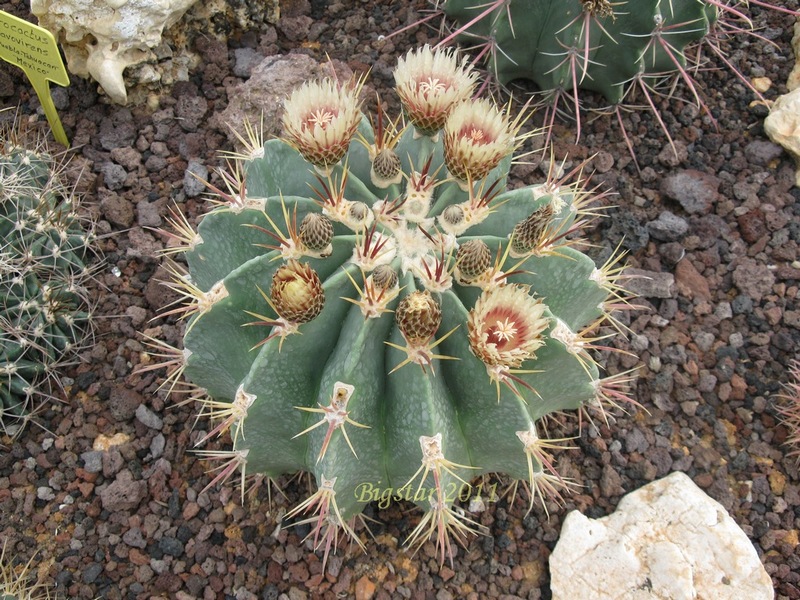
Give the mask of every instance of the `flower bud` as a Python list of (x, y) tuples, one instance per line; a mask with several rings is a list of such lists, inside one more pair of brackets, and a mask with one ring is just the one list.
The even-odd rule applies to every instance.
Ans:
[(313, 212), (306, 215), (303, 219), (299, 229), (298, 236), (303, 245), (310, 250), (317, 252), (324, 250), (331, 242), (334, 232), (333, 225), (329, 218), (319, 213)]
[(554, 210), (552, 204), (548, 202), (532, 212), (530, 216), (515, 225), (512, 234), (512, 251), (517, 255), (524, 255), (529, 253), (540, 245), (543, 239), (549, 225), (554, 215)]
[(385, 290), (392, 290), (398, 283), (398, 276), (395, 270), (391, 266), (384, 264), (379, 265), (373, 270), (372, 275), (373, 284), (378, 288)]
[(414, 291), (403, 298), (398, 305), (395, 315), (398, 327), (409, 344), (424, 345), (437, 331), (441, 322), (441, 310), (438, 304), (427, 290), (423, 291)]
[(313, 269), (307, 264), (291, 259), (285, 264), (278, 268), (273, 276), (270, 294), (274, 308), (280, 317), (291, 323), (301, 324), (313, 320), (322, 310), (325, 300), (324, 291), (319, 277)]
[(402, 175), (401, 171), (402, 167), (400, 159), (394, 150), (390, 148), (383, 148), (375, 157), (372, 163), (371, 172), (371, 180), (373, 184), (382, 189), (384, 189), (390, 185), (399, 183), (402, 179)]
[(467, 241), (459, 247), (456, 256), (456, 261), (461, 277), (466, 281), (473, 281), (485, 272), (491, 265), (492, 256), (489, 247), (481, 240), (476, 239)]

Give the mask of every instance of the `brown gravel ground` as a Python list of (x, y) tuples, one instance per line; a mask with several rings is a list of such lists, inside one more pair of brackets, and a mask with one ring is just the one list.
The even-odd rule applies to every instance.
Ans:
[[(153, 319), (171, 298), (159, 281), (165, 277), (156, 254), (165, 241), (150, 228), (163, 227), (167, 207), (175, 201), (192, 220), (207, 208), (202, 197), (189, 197), (183, 181), (190, 158), (210, 168), (219, 164), (217, 152), (230, 148), (225, 133), (210, 126), (211, 117), (226, 107), (229, 90), (245, 78), (234, 74), (237, 48), (264, 55), (295, 52), (345, 61), (356, 71), (372, 68), (372, 86), (385, 89), (398, 55), (437, 34), (422, 27), (387, 41), (378, 39), (420, 17), (424, 1), (284, 2), (284, 19), (274, 27), (199, 36), (191, 42), (204, 60), (189, 80), (161, 93), (159, 108), (109, 106), (90, 83), (74, 77), (72, 86), (53, 93), (74, 148), (73, 172), (83, 170), (79, 185), (87, 209), (96, 219), (106, 263), (96, 282), (98, 340), (69, 374), (68, 399), (45, 407), (34, 424), (0, 456), (0, 536), (23, 563), (36, 552), (41, 574), (63, 598), (298, 599), (315, 597), (398, 598), (550, 598), (547, 559), (556, 542), (563, 517), (574, 508), (595, 518), (612, 512), (623, 494), (679, 469), (728, 509), (758, 550), (779, 598), (800, 598), (800, 477), (783, 444), (788, 432), (777, 422), (774, 399), (798, 350), (800, 311), (798, 307), (800, 200), (791, 159), (764, 136), (762, 122), (767, 110), (727, 71), (709, 70), (698, 74), (718, 127), (677, 96), (659, 104), (679, 152), (676, 159), (652, 115), (633, 111), (625, 116), (641, 171), (636, 170), (618, 130), (604, 117), (589, 124), (579, 145), (568, 126), (554, 129), (555, 155), (575, 162), (594, 155), (595, 180), (614, 192), (616, 208), (590, 232), (600, 259), (624, 238), (631, 265), (654, 273), (653, 287), (630, 323), (633, 335), (616, 343), (635, 356), (601, 356), (611, 374), (642, 364), (634, 394), (645, 408), (599, 429), (584, 427), (574, 449), (559, 454), (560, 469), (584, 486), (561, 507), (551, 506), (549, 520), (539, 507), (524, 519), (525, 507), (500, 501), (477, 517), (492, 533), (459, 550), (453, 567), (440, 566), (429, 543), (414, 557), (401, 548), (419, 515), (402, 504), (367, 511), (376, 521), (368, 553), (340, 549), (324, 574), (300, 527), (278, 531), (277, 518), (306, 494), (307, 481), (283, 481), (287, 499), (277, 496), (269, 508), (264, 490), (241, 506), (230, 488), (199, 494), (209, 481), (204, 465), (192, 454), (194, 409), (174, 406), (156, 391), (157, 379), (132, 373), (144, 351), (139, 334), (145, 330), (177, 344), (181, 329), (174, 319)], [(792, 18), (752, 8), (756, 24), (778, 48), (753, 38), (734, 39), (726, 49), (745, 75), (771, 78), (770, 99), (781, 93), (793, 60), (789, 49)], [(4, 63), (0, 65), (0, 99), (33, 121), (45, 119), (22, 73)], [(101, 454), (90, 451), (98, 435), (126, 435), (130, 441)], [(695, 202), (675, 202), (670, 195), (685, 185), (705, 190)], [(536, 167), (515, 167), (514, 176), (529, 183), (543, 178)], [(24, 3), (14, 0), (0, 8), (26, 17)], [(567, 422), (562, 433), (576, 436), (577, 423)], [(664, 225), (665, 210), (678, 217)]]

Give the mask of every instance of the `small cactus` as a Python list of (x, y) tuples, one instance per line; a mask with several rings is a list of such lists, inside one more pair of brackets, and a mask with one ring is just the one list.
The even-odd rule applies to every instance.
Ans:
[(800, 361), (795, 360), (789, 364), (789, 374), (791, 379), (779, 397), (779, 402), (776, 407), (781, 421), (788, 431), (788, 436), (785, 443), (789, 448), (787, 456), (795, 458), (796, 462), (800, 465)]
[(28, 562), (19, 568), (14, 568), (7, 557), (6, 542), (4, 542), (0, 553), (0, 600), (49, 600), (54, 597), (50, 594), (50, 587), (40, 580), (34, 577), (33, 570), (35, 555)]
[(58, 383), (58, 369), (75, 356), (75, 351), (83, 346), (90, 331), (87, 296), (84, 285), (92, 270), (87, 264), (94, 238), (91, 230), (86, 230), (75, 211), (76, 197), (61, 183), (58, 163), (40, 144), (32, 145), (24, 143), (25, 135), (13, 129), (0, 132), (0, 297), (4, 298), (0, 315), (0, 424), (7, 433), (19, 430), (18, 424), (25, 422), (36, 407), (36, 398), (50, 395), (54, 383)]
[[(613, 108), (622, 124), (619, 106), (637, 96), (658, 116), (654, 98), (665, 79), (677, 76), (685, 83), (692, 100), (705, 109), (703, 97), (691, 75), (702, 49), (708, 50), (736, 72), (735, 68), (719, 46), (719, 38), (753, 29), (748, 16), (749, 3), (797, 15), (795, 11), (759, 1), (717, 0), (495, 0), (480, 4), (470, 0), (438, 0), (434, 3), (452, 26), (442, 45), (456, 40), (475, 51), (501, 86), (519, 78), (532, 80), (549, 99), (548, 120), (551, 124), (562, 100), (573, 104), (579, 139), (581, 128), (580, 112), (581, 90), (600, 93)], [(740, 79), (763, 101), (762, 96), (745, 77), (739, 74)]]
[(505, 473), (529, 487), (531, 505), (559, 495), (570, 483), (556, 472), (550, 453), (558, 441), (545, 438), (544, 416), (573, 408), (593, 412), (627, 401), (619, 376), (602, 379), (590, 352), (605, 335), (599, 331), (612, 309), (626, 305), (616, 258), (599, 268), (575, 247), (597, 195), (554, 175), (544, 183), (508, 190), (507, 179), (513, 153), (529, 134), (521, 133), (524, 119), (486, 100), (471, 100), (477, 76), (451, 52), (423, 47), (402, 58), (394, 75), (408, 125), (379, 113), (372, 121), (360, 114), (355, 93), (362, 81), (306, 83), (285, 102), (285, 139), (255, 140), (224, 177), (228, 189), (214, 188), (216, 207), (202, 218), (196, 233), (183, 224), (178, 226), (188, 268), (168, 284), (187, 301), (166, 312), (187, 319), (184, 348), (163, 352), (173, 388), (182, 373), (190, 380), (204, 411), (216, 424), (201, 442), (230, 432), (231, 450), (203, 450), (202, 455), (217, 462), (211, 486), (238, 472), (243, 485), (247, 475), (274, 477), (299, 471), (313, 472), (319, 490), (287, 515), (311, 524), (314, 547), (330, 551), (341, 532), (361, 545), (354, 522), (377, 493), (413, 500), (425, 513), (407, 541), (414, 547), (432, 537), (442, 560), (454, 558), (451, 538), (459, 542), (482, 528), (453, 503), (469, 494), (468, 482), (485, 473)]

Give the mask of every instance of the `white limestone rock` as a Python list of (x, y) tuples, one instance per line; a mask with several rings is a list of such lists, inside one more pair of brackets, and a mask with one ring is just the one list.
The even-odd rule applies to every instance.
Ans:
[(770, 600), (775, 598), (772, 583), (750, 541), (721, 505), (708, 496), (683, 473), (676, 472), (624, 496), (614, 514), (593, 521), (575, 510), (565, 518), (559, 542), (550, 557), (552, 600)]
[[(795, 64), (787, 79), (787, 90), (792, 91), (800, 87), (800, 60), (796, 60)], [(800, 58), (800, 19), (795, 22), (793, 38), (791, 43), (794, 53), (796, 59)]]
[(796, 175), (796, 185), (800, 186), (800, 87), (776, 99), (764, 123), (764, 130), (772, 141), (784, 147), (795, 160), (798, 168)]
[(127, 93), (122, 71), (128, 66), (138, 64), (155, 57), (153, 50), (161, 43), (163, 31), (176, 22), (196, 0), (31, 0), (31, 11), (39, 20), (40, 25), (52, 31), (63, 47), (70, 72), (83, 77), (90, 76), (94, 78), (113, 101), (123, 104), (127, 102)]

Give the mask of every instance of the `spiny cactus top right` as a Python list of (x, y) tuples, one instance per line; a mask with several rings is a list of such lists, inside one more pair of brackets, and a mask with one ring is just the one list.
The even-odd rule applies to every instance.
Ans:
[(477, 6), (473, 0), (448, 0), (444, 6), (444, 13), (462, 26), (464, 44), (482, 40), (489, 56), (488, 67), (502, 85), (518, 78), (532, 79), (542, 90), (571, 91), (577, 88), (599, 92), (613, 105), (622, 101), (631, 82), (643, 77), (658, 77), (683, 69), (686, 65), (685, 48), (708, 34), (716, 21), (719, 10), (715, 3), (702, 0), (639, 0), (613, 3), (606, 0), (503, 0)]

